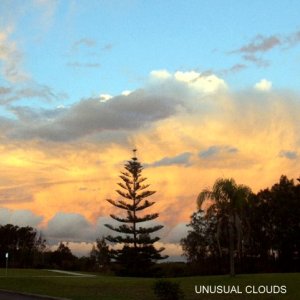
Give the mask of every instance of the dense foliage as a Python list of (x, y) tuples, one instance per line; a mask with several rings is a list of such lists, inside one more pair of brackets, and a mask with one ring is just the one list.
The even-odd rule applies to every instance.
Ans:
[(18, 267), (22, 267), (37, 266), (42, 263), (43, 258), (42, 254), (45, 249), (45, 239), (33, 228), (28, 226), (26, 227), (21, 227), (11, 224), (7, 224), (0, 227), (0, 263), (4, 267), (6, 258), (6, 253), (8, 253), (8, 257), (11, 266)]
[[(234, 208), (229, 203), (223, 202), (223, 206), (213, 204), (205, 211), (200, 208), (191, 216), (190, 229), (186, 238), (182, 239), (181, 244), (185, 255), (193, 267), (195, 273), (210, 274), (227, 273), (230, 268), (230, 252), (232, 252), (237, 271), (245, 273), (253, 272), (300, 271), (300, 185), (282, 175), (279, 181), (269, 189), (262, 190), (256, 194), (249, 194), (241, 200), (238, 206), (238, 226), (234, 227), (234, 234), (230, 237), (230, 229), (228, 225), (229, 215), (234, 212)], [(230, 238), (232, 242), (230, 247)]]

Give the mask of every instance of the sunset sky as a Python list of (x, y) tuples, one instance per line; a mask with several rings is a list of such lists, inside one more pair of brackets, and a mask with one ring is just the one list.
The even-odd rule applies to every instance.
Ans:
[(144, 173), (156, 194), (151, 199), (157, 202), (150, 211), (160, 213), (158, 223), (166, 225), (160, 234), (167, 255), (180, 256), (181, 250), (177, 243), (185, 234), (190, 215), (196, 210), (196, 197), (203, 188), (210, 187), (218, 177), (233, 178), (239, 183), (248, 185), (255, 191), (271, 186), (283, 174), (295, 179), (300, 173), (300, 1), (223, 1), (175, 0), (171, 1), (105, 0), (91, 1), (61, 0), (0, 0), (0, 224), (30, 225), (40, 229), (53, 247), (60, 241), (67, 241), (75, 254), (87, 254), (97, 237), (109, 233), (102, 224), (111, 222), (109, 215), (114, 209), (105, 199), (118, 199), (115, 189), (125, 161), (132, 157), (132, 148), (138, 148), (137, 156), (145, 167)]

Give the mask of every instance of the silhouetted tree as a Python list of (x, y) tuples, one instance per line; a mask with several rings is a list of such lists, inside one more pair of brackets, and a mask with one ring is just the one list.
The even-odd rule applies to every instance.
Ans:
[(212, 214), (208, 214), (201, 209), (191, 215), (191, 222), (187, 225), (189, 229), (187, 236), (180, 241), (183, 250), (183, 254), (187, 259), (190, 274), (216, 274), (223, 273), (224, 268), (221, 262), (220, 257), (216, 236), (217, 226), (217, 220), (216, 215)]
[(74, 269), (77, 258), (77, 257), (73, 255), (69, 247), (62, 242), (61, 242), (58, 247), (51, 255), (51, 262), (54, 267), (65, 269)]
[(106, 200), (114, 206), (126, 212), (126, 216), (118, 216), (111, 214), (111, 218), (123, 224), (117, 227), (110, 224), (105, 224), (105, 226), (114, 231), (121, 234), (117, 236), (109, 236), (105, 238), (110, 242), (123, 245), (122, 249), (110, 249), (111, 256), (121, 267), (121, 274), (131, 275), (135, 276), (142, 275), (149, 275), (154, 262), (167, 257), (160, 254), (165, 248), (156, 249), (153, 244), (159, 240), (159, 236), (153, 238), (149, 235), (159, 230), (164, 227), (160, 225), (149, 227), (138, 226), (139, 224), (156, 219), (158, 217), (158, 213), (147, 214), (143, 216), (140, 215), (140, 212), (155, 204), (146, 199), (155, 193), (155, 191), (146, 190), (150, 186), (142, 184), (146, 179), (141, 175), (143, 168), (135, 155), (134, 149), (134, 157), (125, 164), (125, 171), (121, 173), (120, 177), (123, 181), (117, 184), (123, 189), (115, 191), (124, 199), (115, 201), (110, 199)]
[(211, 201), (212, 203), (208, 209), (207, 213), (217, 216), (217, 229), (216, 234), (219, 251), (222, 257), (222, 252), (220, 240), (222, 231), (225, 227), (228, 234), (228, 246), (230, 270), (230, 275), (235, 276), (235, 265), (234, 261), (235, 251), (239, 257), (241, 253), (242, 229), (242, 224), (243, 210), (251, 193), (251, 191), (249, 187), (242, 185), (237, 185), (234, 179), (217, 179), (212, 190), (204, 189), (199, 195), (197, 199), (198, 208), (201, 209), (205, 200)]
[(103, 270), (106, 270), (110, 263), (110, 259), (109, 246), (108, 246), (104, 237), (100, 238), (102, 239), (97, 239), (96, 242), (96, 246), (93, 246), (92, 251), (91, 249), (90, 257), (94, 263), (97, 267)]
[(183, 254), (187, 259), (189, 263), (198, 263), (204, 260), (208, 257), (213, 255), (218, 254), (218, 250), (217, 245), (215, 238), (216, 232), (216, 219), (208, 217), (202, 209), (192, 215), (190, 223), (187, 225), (190, 229), (186, 237), (181, 240), (181, 245), (183, 249)]
[(38, 233), (36, 229), (28, 226), (24, 227), (20, 227), (12, 224), (8, 224), (0, 227), (0, 260), (3, 260), (7, 251), (9, 253), (10, 263), (11, 264), (16, 267), (31, 267), (35, 264), (39, 264), (38, 258), (45, 248), (46, 240)]
[(289, 180), (286, 176), (281, 176), (280, 180), (269, 189), (262, 190), (257, 194), (256, 201), (256, 205), (253, 209), (252, 220), (252, 225), (253, 231), (252, 235), (255, 242), (253, 249), (256, 249), (257, 253), (263, 260), (272, 259), (278, 262), (280, 271), (291, 271), (296, 270), (297, 261), (299, 268), (300, 252), (300, 185), (295, 185), (293, 180)]

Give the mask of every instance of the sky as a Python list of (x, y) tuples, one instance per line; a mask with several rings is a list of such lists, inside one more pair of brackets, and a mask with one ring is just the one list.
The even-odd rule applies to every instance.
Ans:
[(96, 1), (56, 0), (0, 0), (0, 224), (10, 223), (33, 226), (41, 230), (54, 250), (60, 240), (67, 242), (75, 254), (88, 254), (96, 238), (109, 233), (103, 224), (112, 222), (109, 216), (115, 209), (105, 199), (119, 199), (115, 191), (124, 163), (132, 157), (132, 148), (138, 148), (137, 156), (144, 166), (144, 174), (155, 193), (152, 198), (156, 203), (149, 211), (161, 214), (156, 222), (165, 226), (159, 234), (166, 253), (179, 260), (181, 254), (180, 239), (186, 235), (191, 214), (196, 210), (196, 198), (201, 190), (212, 186), (216, 178), (234, 178), (238, 184), (248, 185), (255, 192), (271, 186), (284, 174), (291, 178), (298, 178), (300, 168), (300, 38), (299, 1), (220, 1), (178, 1), (100, 0)]

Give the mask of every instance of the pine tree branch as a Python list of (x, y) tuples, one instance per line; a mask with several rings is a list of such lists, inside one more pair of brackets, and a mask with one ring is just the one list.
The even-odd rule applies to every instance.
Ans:
[(149, 245), (154, 243), (160, 240), (160, 238), (158, 237), (151, 238), (149, 234), (143, 234), (139, 235), (139, 236), (137, 240), (137, 243), (141, 245)]
[(161, 225), (156, 225), (158, 226), (150, 227), (151, 228), (140, 227), (135, 231), (139, 234), (149, 234), (157, 231), (163, 228), (165, 226)]
[[(145, 202), (139, 206), (137, 208), (136, 206), (136, 211), (139, 211), (149, 207), (153, 205), (154, 204), (156, 203), (154, 202), (150, 202), (147, 200), (145, 200)], [(139, 203), (137, 205), (141, 202), (140, 200)]]
[(134, 183), (130, 180), (130, 178), (125, 177), (127, 176), (121, 176), (123, 175), (119, 176), (123, 181), (128, 183), (130, 184)]
[(120, 225), (119, 227), (115, 227), (109, 224), (105, 224), (106, 227), (114, 231), (122, 233), (130, 234), (134, 234), (134, 231), (132, 226), (130, 226), (123, 224), (125, 225)]
[(143, 185), (139, 185), (138, 183), (138, 190), (140, 190), (140, 191), (145, 189), (149, 187), (150, 185), (151, 184)]
[(117, 190), (115, 191), (121, 196), (130, 200), (132, 200), (132, 196), (130, 194), (122, 192), (123, 191)]
[(126, 190), (128, 190), (128, 188), (122, 183), (117, 183), (119, 186)]
[(124, 237), (122, 236), (114, 236), (116, 237), (111, 236), (107, 236), (106, 239), (110, 242), (114, 243), (118, 243), (133, 244), (134, 242), (134, 238), (133, 238), (129, 236)]
[(154, 191), (145, 191), (140, 194), (136, 196), (136, 199), (142, 199), (150, 196), (154, 194), (156, 192)]
[(148, 214), (142, 217), (136, 217), (134, 221), (137, 223), (142, 222), (149, 221), (157, 218), (159, 214), (157, 213), (153, 213), (155, 214)]
[(130, 209), (130, 205), (126, 204), (124, 201), (120, 201), (116, 202), (116, 201), (110, 199), (106, 199), (106, 201), (107, 201), (113, 205), (119, 208), (127, 210)]
[(139, 184), (145, 181), (146, 180), (148, 179), (145, 177), (140, 177), (137, 181), (138, 185)]
[(118, 217), (112, 214), (111, 213), (110, 217), (117, 221), (121, 222), (126, 223), (132, 222), (133, 221), (128, 218), (124, 218)]
[(134, 206), (125, 202), (126, 201), (120, 200), (118, 202), (119, 204), (127, 207), (127, 210), (133, 210), (133, 208)]
[(126, 172), (119, 172), (122, 174), (126, 177), (129, 178), (130, 176), (130, 174)]

